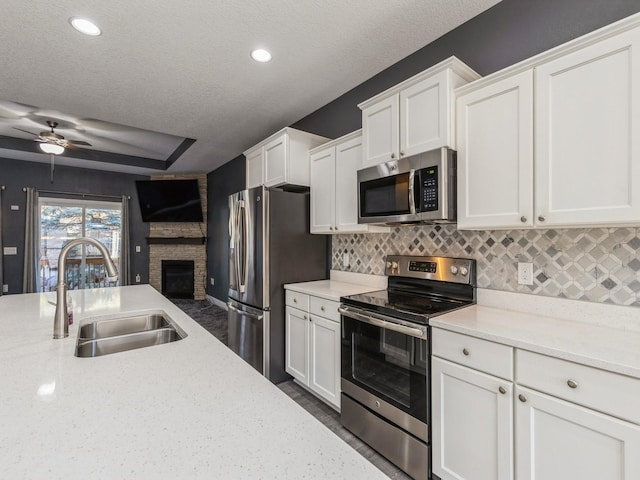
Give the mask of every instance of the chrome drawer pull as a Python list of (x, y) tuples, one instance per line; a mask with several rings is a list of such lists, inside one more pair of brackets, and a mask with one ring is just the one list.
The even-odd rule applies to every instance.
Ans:
[(525, 395), (521, 394), (520, 393), (518, 397), (521, 402), (525, 402), (527, 401), (527, 397)]
[(470, 353), (468, 349), (467, 348), (463, 348), (463, 350), (462, 351), (465, 356), (468, 356)]
[(297, 303), (297, 299), (295, 298), (293, 298), (293, 302), (296, 303)]
[(325, 311), (325, 307), (323, 306), (321, 306), (320, 309), (323, 313)]
[(499, 387), (499, 391), (501, 394), (505, 394), (506, 393), (506, 389), (502, 386)]
[(578, 383), (575, 381), (570, 379), (570, 380), (567, 381), (567, 384), (570, 388), (575, 389), (578, 387)]

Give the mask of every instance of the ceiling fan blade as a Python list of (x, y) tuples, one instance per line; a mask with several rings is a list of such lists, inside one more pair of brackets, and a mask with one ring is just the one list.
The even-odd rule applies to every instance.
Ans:
[(87, 150), (79, 147), (70, 142), (68, 142), (63, 146), (67, 149), (82, 152), (87, 152)]
[(12, 127), (12, 128), (22, 132), (27, 133), (31, 135), (39, 137), (38, 136), (40, 135), (37, 133), (32, 132), (16, 127)]
[(91, 144), (85, 141), (77, 140), (66, 140), (69, 142), (75, 145), (92, 146)]

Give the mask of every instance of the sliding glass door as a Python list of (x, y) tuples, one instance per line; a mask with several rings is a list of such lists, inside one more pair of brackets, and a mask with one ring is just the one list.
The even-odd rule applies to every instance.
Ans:
[[(39, 291), (53, 291), (58, 280), (58, 260), (61, 249), (70, 240), (80, 237), (90, 237), (99, 241), (105, 245), (119, 269), (121, 246), (122, 204), (118, 202), (100, 202), (52, 198), (39, 198), (40, 216), (39, 246), (40, 250), (39, 275)], [(102, 257), (95, 247), (88, 245), (82, 245), (72, 249), (67, 258), (67, 273), (66, 282), (69, 289), (95, 288), (119, 285), (119, 282), (113, 283), (108, 282)]]

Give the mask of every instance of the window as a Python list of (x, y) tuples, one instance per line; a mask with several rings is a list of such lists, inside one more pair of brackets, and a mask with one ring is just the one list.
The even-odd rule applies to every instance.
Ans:
[[(39, 198), (40, 219), (39, 240), (40, 257), (38, 281), (39, 292), (53, 291), (58, 280), (57, 268), (59, 255), (62, 248), (69, 240), (83, 236), (95, 239), (104, 244), (118, 268), (120, 259), (122, 206), (120, 202), (104, 202), (55, 198)], [(67, 275), (66, 282), (69, 289), (78, 289), (117, 286), (119, 282), (108, 282), (103, 260), (98, 250), (90, 245), (81, 245), (71, 250), (67, 258)]]

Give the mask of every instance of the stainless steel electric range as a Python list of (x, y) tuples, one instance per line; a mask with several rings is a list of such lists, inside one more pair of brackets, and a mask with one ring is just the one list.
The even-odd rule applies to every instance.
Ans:
[(428, 479), (430, 474), (430, 339), (428, 319), (475, 303), (476, 271), (475, 260), (469, 259), (422, 256), (387, 256), (385, 273), (388, 277), (388, 289), (341, 298), (341, 422), (349, 430), (416, 479)]

